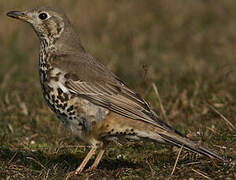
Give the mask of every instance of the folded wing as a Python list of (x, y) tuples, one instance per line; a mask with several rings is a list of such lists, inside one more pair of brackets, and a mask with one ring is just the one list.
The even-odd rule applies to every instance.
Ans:
[(66, 82), (66, 87), (73, 93), (88, 100), (89, 101), (97, 105), (101, 106), (121, 115), (129, 118), (144, 121), (152, 124), (164, 130), (179, 133), (168, 125), (159, 119), (157, 115), (152, 111), (147, 103), (136, 93), (130, 89), (117, 77), (112, 73), (104, 66), (87, 54), (81, 54), (77, 55), (73, 55), (59, 56), (55, 62), (56, 66), (66, 72), (70, 72), (70, 73)]

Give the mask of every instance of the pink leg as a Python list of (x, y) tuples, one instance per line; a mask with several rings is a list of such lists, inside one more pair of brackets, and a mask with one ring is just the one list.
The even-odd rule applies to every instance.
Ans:
[(80, 165), (76, 170), (75, 174), (80, 174), (83, 170), (86, 165), (95, 152), (96, 150), (97, 149), (93, 147), (86, 156)]
[(96, 169), (105, 151), (105, 149), (101, 149), (98, 154), (93, 164), (88, 170), (90, 171)]

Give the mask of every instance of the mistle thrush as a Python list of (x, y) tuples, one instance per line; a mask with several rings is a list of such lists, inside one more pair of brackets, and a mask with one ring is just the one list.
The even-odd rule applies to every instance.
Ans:
[(172, 144), (209, 157), (224, 161), (224, 158), (195, 143), (182, 135), (177, 131), (161, 120), (145, 101), (145, 100), (134, 91), (129, 88), (126, 84), (99, 62), (84, 49), (78, 37), (69, 20), (61, 10), (47, 7), (38, 7), (24, 11), (12, 11), (7, 13), (8, 16), (27, 22), (31, 25), (39, 38), (40, 42), (39, 68), (40, 80), (44, 97), (51, 109), (63, 123), (67, 127), (71, 130), (74, 135), (92, 147), (90, 151), (76, 170), (77, 173), (80, 173), (96, 150), (100, 150), (90, 170), (96, 168), (103, 155), (107, 142), (115, 140), (148, 140), (161, 143)]

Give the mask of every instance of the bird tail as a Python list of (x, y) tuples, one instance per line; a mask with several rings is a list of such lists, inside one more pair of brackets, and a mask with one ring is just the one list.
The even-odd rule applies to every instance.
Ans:
[(167, 143), (173, 144), (179, 147), (182, 147), (193, 152), (201, 154), (207, 156), (211, 158), (213, 158), (226, 162), (226, 160), (222, 157), (216, 154), (204, 147), (184, 137), (172, 132), (166, 132), (166, 131), (162, 133), (159, 132), (158, 135)]

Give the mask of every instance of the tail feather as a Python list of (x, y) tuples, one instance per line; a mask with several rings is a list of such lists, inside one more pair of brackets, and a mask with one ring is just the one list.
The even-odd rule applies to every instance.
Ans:
[(215, 158), (222, 161), (226, 162), (226, 160), (222, 157), (212, 152), (206, 148), (200, 145), (198, 145), (194, 142), (188, 139), (183, 135), (179, 132), (170, 126), (159, 119), (157, 115), (153, 112), (152, 118), (154, 118), (160, 124), (161, 121), (162, 123), (161, 125), (164, 127), (165, 131), (162, 131), (162, 134), (160, 130), (158, 127), (158, 132), (157, 130), (158, 135), (162, 137), (162, 138), (165, 142), (173, 144), (180, 147), (182, 146), (186, 149), (191, 151), (197, 153), (207, 156), (211, 158)]
[(215, 158), (217, 159), (225, 162), (226, 160), (222, 157), (212, 152), (206, 148), (199, 145), (198, 145), (192, 141), (184, 137), (179, 136), (175, 134), (169, 133), (157, 133), (167, 142), (173, 144), (179, 147), (183, 146), (184, 148), (193, 152), (201, 154), (207, 156), (211, 158)]

